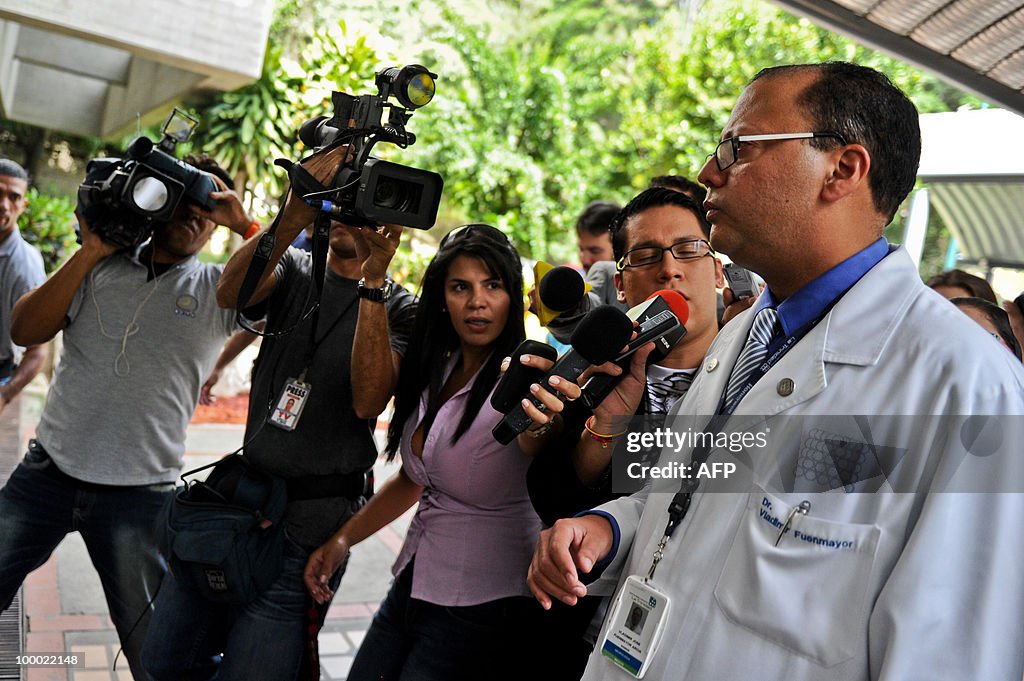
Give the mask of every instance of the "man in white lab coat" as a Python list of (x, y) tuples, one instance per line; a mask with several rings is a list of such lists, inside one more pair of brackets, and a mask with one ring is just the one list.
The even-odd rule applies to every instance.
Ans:
[[(641, 638), (621, 629), (629, 607), (611, 611), (583, 679), (624, 679), (642, 665), (648, 678), (694, 681), (983, 679), (1020, 681), (1024, 672), (1024, 532), (1024, 459), (1021, 455), (1024, 376), (1020, 365), (981, 330), (963, 324), (955, 309), (923, 285), (906, 251), (886, 244), (881, 233), (913, 186), (921, 148), (916, 109), (883, 75), (865, 67), (834, 63), (766, 69), (741, 94), (718, 147), (701, 171), (714, 247), (763, 277), (768, 286), (754, 307), (726, 326), (714, 341), (677, 415), (732, 415), (729, 426), (767, 433), (768, 448), (751, 450), (733, 481), (657, 481), (650, 493), (617, 500), (578, 518), (561, 520), (541, 537), (528, 580), (542, 604), (551, 596), (572, 604), (582, 594), (617, 592), (624, 607), (652, 594), (671, 603), (667, 611), (651, 610)], [(676, 522), (653, 577), (645, 582), (672, 511)], [(680, 450), (675, 461), (721, 458), (722, 451)]]

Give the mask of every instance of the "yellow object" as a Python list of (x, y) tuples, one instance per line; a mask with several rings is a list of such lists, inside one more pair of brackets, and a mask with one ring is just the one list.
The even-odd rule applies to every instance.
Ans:
[[(533, 269), (537, 300), (538, 317), (542, 326), (546, 326), (561, 313), (546, 307), (540, 299), (539, 290), (541, 281), (545, 275), (556, 267), (546, 262), (538, 260), (535, 264)], [(593, 289), (592, 285), (584, 280), (584, 295)]]

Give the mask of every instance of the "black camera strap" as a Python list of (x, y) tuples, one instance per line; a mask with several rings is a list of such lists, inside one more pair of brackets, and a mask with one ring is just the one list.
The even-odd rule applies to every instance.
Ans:
[[(269, 333), (257, 331), (244, 321), (243, 313), (263, 276), (274, 252), (282, 211), (278, 213), (267, 232), (260, 237), (240, 288), (236, 304), (236, 308), (240, 325), (248, 330), (263, 336), (284, 335), (291, 332), (294, 328), (281, 332)], [(310, 313), (317, 317), (321, 298), (326, 267), (326, 248), (329, 240), (330, 218), (322, 213), (318, 213), (314, 227), (313, 250), (313, 278), (316, 291), (312, 309), (304, 311), (297, 323), (301, 322)], [(294, 190), (299, 196), (326, 190), (324, 186), (300, 164), (286, 159), (276, 159), (275, 164), (285, 169), (289, 173), (290, 185), (285, 197)], [(314, 317), (314, 331), (318, 320)]]

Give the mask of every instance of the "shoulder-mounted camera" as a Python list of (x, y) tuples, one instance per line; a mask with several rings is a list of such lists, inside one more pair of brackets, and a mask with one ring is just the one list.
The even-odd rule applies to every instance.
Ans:
[(138, 137), (128, 146), (126, 158), (99, 158), (88, 161), (85, 179), (78, 189), (78, 207), (93, 233), (105, 240), (127, 249), (134, 248), (148, 238), (157, 224), (168, 222), (183, 199), (211, 211), (217, 202), (209, 195), (218, 189), (212, 176), (173, 157), (176, 146), (190, 137), (199, 121), (175, 107), (162, 128), (163, 136), (157, 145), (145, 136)]

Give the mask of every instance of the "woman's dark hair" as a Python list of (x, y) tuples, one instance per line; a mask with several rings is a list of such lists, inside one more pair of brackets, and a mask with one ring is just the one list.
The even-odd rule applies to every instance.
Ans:
[(442, 240), (437, 253), (428, 266), (421, 283), (413, 334), (403, 361), (396, 390), (394, 412), (389, 426), (386, 450), (389, 461), (398, 453), (406, 421), (415, 416), (423, 391), (427, 389), (427, 407), (424, 419), (424, 432), (428, 433), (441, 406), (440, 397), (445, 372), (452, 353), (459, 349), (461, 342), (445, 309), (445, 282), (450, 268), (455, 259), (463, 255), (478, 258), (492, 275), (500, 279), (510, 298), (508, 316), (504, 327), (494, 343), (489, 357), (479, 372), (471, 390), (466, 408), (454, 433), (451, 444), (455, 443), (469, 428), (498, 379), (500, 364), (525, 338), (522, 264), (517, 251), (500, 230), (485, 224), (470, 224), (452, 231)]
[(1018, 359), (1024, 361), (1021, 347), (1014, 335), (1008, 314), (1004, 310), (994, 303), (978, 297), (957, 297), (949, 301), (958, 307), (968, 307), (976, 309), (985, 315), (994, 325), (1000, 337)]
[(933, 276), (926, 284), (931, 288), (942, 286), (960, 288), (968, 291), (971, 297), (983, 299), (993, 304), (997, 304), (997, 299), (991, 286), (985, 279), (958, 269), (952, 269)]

